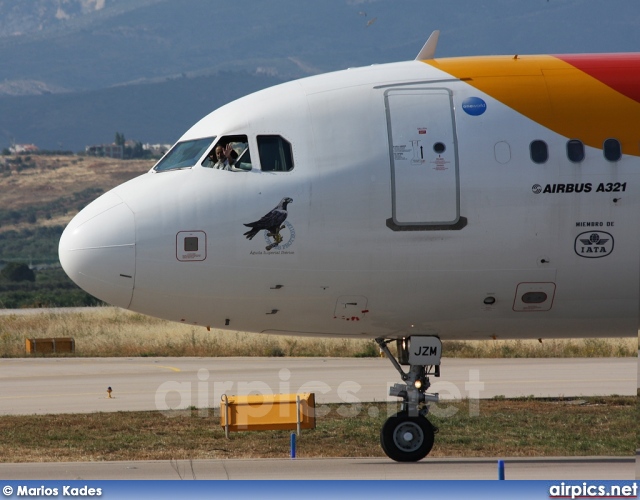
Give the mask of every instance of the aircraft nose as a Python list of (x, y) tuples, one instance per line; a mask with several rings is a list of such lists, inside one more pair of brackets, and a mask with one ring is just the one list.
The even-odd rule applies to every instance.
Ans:
[(125, 308), (130, 305), (133, 293), (135, 270), (135, 227), (134, 214), (118, 195), (112, 192), (108, 192), (90, 204), (74, 217), (62, 234), (59, 244), (59, 260), (66, 274), (79, 286), (87, 292), (108, 303)]

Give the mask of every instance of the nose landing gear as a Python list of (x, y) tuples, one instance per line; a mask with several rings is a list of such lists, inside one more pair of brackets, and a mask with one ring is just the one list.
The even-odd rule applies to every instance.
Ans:
[[(426, 417), (429, 410), (427, 402), (439, 402), (438, 394), (429, 394), (425, 392), (430, 386), (429, 375), (440, 377), (439, 369), (442, 346), (439, 337), (413, 336), (397, 340), (398, 361), (390, 351), (387, 344), (393, 341), (381, 338), (375, 339), (380, 348), (390, 360), (401, 376), (404, 384), (394, 384), (389, 393), (402, 399), (401, 410), (386, 421), (381, 430), (380, 439), (382, 448), (389, 458), (399, 462), (413, 462), (421, 460), (430, 452), (438, 429)], [(401, 365), (410, 365), (409, 373), (403, 370)]]

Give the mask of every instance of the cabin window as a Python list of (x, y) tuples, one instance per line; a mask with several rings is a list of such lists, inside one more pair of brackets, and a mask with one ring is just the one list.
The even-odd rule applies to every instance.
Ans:
[(539, 140), (535, 140), (530, 143), (530, 155), (533, 162), (537, 164), (542, 164), (547, 162), (549, 154), (548, 153), (548, 147), (545, 141)]
[(261, 135), (257, 137), (258, 148), (260, 159), (261, 170), (266, 171), (283, 172), (290, 171), (294, 168), (291, 144), (287, 140), (280, 136), (274, 135)]
[(616, 162), (620, 160), (622, 156), (621, 145), (619, 141), (615, 139), (608, 139), (604, 141), (603, 150), (604, 155), (607, 160), (612, 162)]
[(572, 139), (567, 142), (567, 154), (568, 158), (571, 162), (578, 163), (582, 162), (584, 160), (585, 156), (584, 144), (580, 140)]
[(171, 170), (187, 168), (193, 167), (204, 154), (211, 144), (215, 139), (215, 137), (209, 137), (200, 139), (179, 142), (158, 162), (154, 168), (155, 172), (161, 172)]
[(251, 158), (247, 136), (245, 135), (235, 135), (231, 136), (222, 136), (209, 151), (204, 159), (201, 163), (203, 167), (237, 172), (242, 171), (247, 171), (252, 169)]

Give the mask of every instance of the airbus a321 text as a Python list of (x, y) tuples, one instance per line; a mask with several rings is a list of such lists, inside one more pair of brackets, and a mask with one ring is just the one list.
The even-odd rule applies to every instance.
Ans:
[[(388, 456), (397, 461), (418, 461), (430, 452), (436, 430), (427, 419), (428, 403), (438, 397), (427, 392), (430, 376), (439, 376), (443, 339), (613, 337), (636, 336), (640, 322), (640, 53), (612, 54), (433, 58), (438, 32), (434, 32), (415, 60), (346, 70), (285, 83), (233, 101), (198, 121), (149, 172), (108, 191), (81, 211), (69, 224), (60, 240), (59, 257), (66, 272), (82, 289), (111, 304), (161, 318), (204, 327), (276, 334), (374, 338), (403, 378), (389, 393), (401, 399), (401, 411), (387, 420), (381, 431), (381, 445)], [(387, 347), (397, 341), (397, 360)]]

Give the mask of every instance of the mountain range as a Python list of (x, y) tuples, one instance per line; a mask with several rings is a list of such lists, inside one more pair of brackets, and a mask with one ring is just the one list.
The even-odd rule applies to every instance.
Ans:
[(434, 0), (83, 0), (0, 0), (0, 149), (15, 143), (34, 143), (42, 149), (83, 150), (86, 144), (111, 142), (116, 131), (143, 142), (174, 142), (191, 124), (215, 108), (242, 95), (290, 79), (356, 66), (413, 59), (433, 29), (442, 30), (437, 57), (460, 55), (640, 51), (640, 11), (637, 0), (452, 0), (445, 2)]

